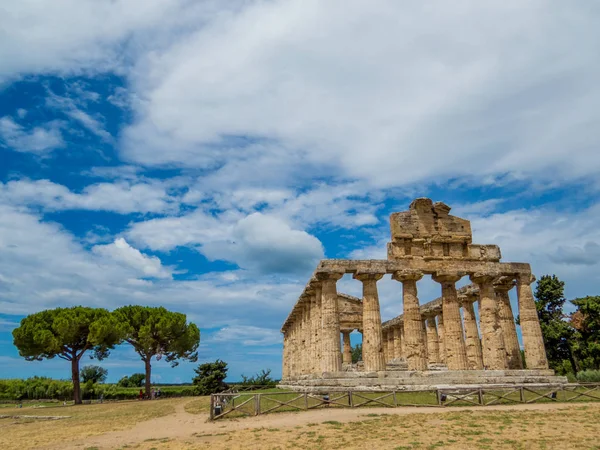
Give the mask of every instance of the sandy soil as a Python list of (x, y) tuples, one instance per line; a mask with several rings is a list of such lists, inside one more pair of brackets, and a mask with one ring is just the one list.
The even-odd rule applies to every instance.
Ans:
[[(360, 421), (371, 420), (378, 415), (385, 416), (391, 426), (404, 416), (411, 416), (410, 420), (417, 424), (425, 420), (433, 424), (432, 434), (436, 434), (434, 424), (448, 420), (462, 412), (481, 412), (489, 416), (495, 411), (503, 413), (546, 412), (558, 413), (562, 416), (568, 416), (571, 411), (579, 411), (591, 408), (598, 418), (600, 411), (600, 405), (596, 403), (575, 405), (555, 403), (503, 406), (441, 408), (423, 407), (348, 409), (335, 408), (289, 413), (270, 414), (254, 417), (208, 422), (208, 414), (191, 414), (185, 411), (185, 403), (180, 403), (173, 414), (139, 423), (130, 429), (75, 440), (70, 443), (48, 448), (62, 449), (69, 448), (96, 448), (100, 449), (129, 447), (146, 448), (287, 448), (288, 444), (280, 439), (292, 437), (302, 427), (321, 428), (318, 438), (325, 439), (338, 429), (339, 425)], [(352, 445), (344, 445), (343, 448), (364, 448), (359, 440)], [(262, 439), (256, 431), (273, 431)], [(396, 448), (385, 446), (386, 437), (384, 432), (380, 448)], [(303, 440), (297, 437), (297, 442), (292, 446), (302, 448)], [(316, 448), (310, 444), (310, 439), (305, 439), (307, 443), (305, 448)], [(447, 445), (437, 445), (446, 448), (454, 448), (451, 441)], [(307, 437), (313, 436), (315, 432), (307, 431)], [(400, 447), (399, 448), (419, 448), (419, 446)], [(334, 421), (333, 426), (326, 426), (330, 421)], [(327, 445), (321, 448), (336, 448)], [(545, 431), (537, 429), (544, 435)], [(506, 448), (522, 448), (516, 446)], [(541, 448), (555, 448), (546, 446)]]

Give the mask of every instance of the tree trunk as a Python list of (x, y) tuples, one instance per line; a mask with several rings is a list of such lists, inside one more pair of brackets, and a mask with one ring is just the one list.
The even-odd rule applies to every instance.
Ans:
[(146, 395), (150, 400), (151, 396), (151, 356), (145, 358), (145, 389)]
[(77, 405), (82, 404), (80, 384), (79, 363), (79, 359), (74, 355), (71, 361), (72, 365), (72, 379), (74, 391), (73, 390), (74, 403)]

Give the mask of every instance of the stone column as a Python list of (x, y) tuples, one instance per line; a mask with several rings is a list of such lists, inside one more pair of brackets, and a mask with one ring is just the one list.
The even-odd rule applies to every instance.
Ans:
[(320, 374), (322, 370), (321, 364), (322, 350), (322, 334), (323, 330), (322, 323), (322, 291), (320, 282), (314, 282), (315, 308), (315, 319), (316, 323), (315, 336), (315, 373)]
[(406, 359), (405, 339), (404, 324), (404, 322), (401, 322), (399, 329), (400, 327), (401, 345), (401, 357), (405, 359)]
[(288, 345), (288, 335), (284, 331), (283, 338), (283, 344), (282, 365), (282, 379), (288, 379), (287, 366), (288, 357), (287, 353), (289, 348)]
[[(383, 357), (386, 364), (389, 359), (389, 350), (387, 336), (387, 330), (382, 330), (382, 339)], [(364, 345), (363, 348), (364, 350)]]
[(498, 303), (496, 302), (492, 276), (483, 274), (475, 274), (470, 277), (472, 281), (478, 285), (480, 293), (480, 308), (479, 312), (482, 341), (482, 351), (484, 368), (491, 370), (505, 370), (507, 367), (507, 360), (503, 334), (499, 319), (498, 310)]
[(462, 300), (464, 325), (465, 331), (465, 340), (469, 369), (474, 370), (483, 370), (483, 363), (481, 342), (477, 325), (477, 321), (474, 310), (473, 303), (478, 298), (466, 296)]
[(439, 314), (437, 317), (438, 336), (439, 350), (439, 360), (441, 364), (446, 364), (446, 359), (445, 342), (444, 331), (443, 314)]
[(351, 344), (350, 337), (350, 331), (344, 331), (342, 332), (343, 336), (343, 364), (352, 364)]
[(517, 276), (517, 290), (519, 306), (520, 324), (521, 328), (527, 369), (548, 369), (548, 364), (539, 320), (530, 284), (535, 281), (535, 277), (530, 274), (521, 274)]
[(289, 372), (290, 376), (296, 376), (297, 363), (296, 360), (296, 351), (295, 322), (295, 318), (293, 317), (288, 331), (289, 335), (290, 344), (289, 355)]
[(516, 329), (515, 320), (513, 315), (508, 292), (514, 287), (515, 283), (513, 279), (508, 279), (503, 277), (494, 283), (495, 294), (499, 307), (499, 316), (500, 324), (503, 333), (507, 359), (509, 369), (522, 370), (523, 367), (518, 339)]
[(444, 339), (446, 355), (446, 363), (449, 370), (467, 370), (468, 366), (460, 310), (460, 306), (457, 295), (455, 284), (462, 277), (458, 274), (436, 274), (433, 278), (436, 282), (440, 283), (442, 288), (442, 307), (444, 319)]
[(301, 356), (301, 373), (306, 375), (307, 371), (308, 359), (307, 351), (308, 325), (308, 315), (306, 303), (302, 300), (303, 301), (301, 305), (302, 309), (301, 330), (301, 350), (300, 348)]
[(309, 331), (310, 335), (310, 343), (309, 356), (310, 368), (309, 373), (314, 374), (319, 372), (319, 362), (316, 356), (316, 342), (317, 318), (316, 298), (314, 294), (314, 289), (310, 288), (312, 289), (307, 290), (307, 294), (309, 295), (308, 302), (310, 306), (310, 327)]
[(312, 301), (312, 295), (308, 294), (305, 298), (306, 306), (306, 363), (305, 373), (309, 374), (313, 373), (313, 367), (315, 363), (314, 356), (312, 352), (313, 346), (312, 341), (312, 337), (314, 333), (313, 323), (314, 317), (313, 318), (314, 311)]
[(404, 271), (398, 271), (393, 274), (393, 279), (402, 282), (403, 288), (403, 300), (404, 338), (403, 338), (405, 353), (404, 355), (408, 363), (408, 369), (413, 370), (422, 371), (427, 369), (427, 364), (425, 344), (423, 338), (422, 321), (420, 311), (416, 282), (422, 278), (423, 274), (418, 272)]
[(426, 319), (422, 318), (421, 324), (422, 328), (422, 332), (424, 345), (426, 364), (426, 368), (429, 361), (428, 346), (427, 334)]
[(394, 333), (392, 328), (388, 328), (387, 333), (388, 352), (388, 357), (387, 361), (389, 362), (394, 359)]
[(427, 338), (428, 352), (428, 362), (431, 364), (437, 364), (440, 362), (439, 357), (439, 339), (436, 327), (435, 316), (431, 316), (426, 319)]
[(355, 273), (354, 278), (360, 280), (363, 284), (363, 343), (362, 347), (363, 353), (364, 369), (366, 372), (375, 371), (385, 371), (386, 363), (383, 352), (383, 340), (380, 309), (376, 282), (384, 275), (380, 273)]
[(341, 372), (341, 354), (340, 329), (338, 307), (338, 299), (336, 283), (344, 275), (340, 273), (318, 273), (317, 277), (322, 283), (321, 287), (322, 291), (321, 297), (322, 327), (321, 339), (322, 345), (321, 352), (322, 372)]
[(394, 359), (399, 359), (402, 357), (401, 336), (401, 330), (400, 326), (397, 325), (393, 327), (394, 345)]

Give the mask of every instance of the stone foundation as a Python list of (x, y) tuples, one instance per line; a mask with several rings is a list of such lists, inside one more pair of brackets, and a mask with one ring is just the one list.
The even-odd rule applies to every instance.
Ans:
[(553, 370), (540, 369), (536, 370), (458, 370), (394, 371), (389, 370), (377, 372), (340, 372), (324, 373), (322, 377), (311, 375), (304, 375), (281, 380), (278, 387), (284, 389), (307, 392), (331, 392), (351, 390), (364, 391), (411, 391), (455, 388), (453, 389), (469, 389), (501, 387), (508, 387), (516, 385), (544, 386), (567, 384), (566, 377), (555, 375)]

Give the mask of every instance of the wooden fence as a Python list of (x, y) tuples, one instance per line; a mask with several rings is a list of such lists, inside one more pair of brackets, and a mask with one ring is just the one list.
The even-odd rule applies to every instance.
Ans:
[(210, 419), (215, 420), (227, 417), (252, 416), (274, 412), (297, 411), (335, 407), (339, 408), (376, 407), (428, 406), (432, 407), (467, 406), (471, 405), (482, 406), (505, 404), (522, 404), (542, 402), (563, 402), (600, 401), (600, 383), (587, 383), (550, 386), (517, 385), (506, 387), (463, 389), (451, 388), (416, 391), (391, 391), (385, 392), (363, 391), (352, 391), (321, 393), (297, 392), (243, 393), (230, 393), (212, 394), (210, 404)]

